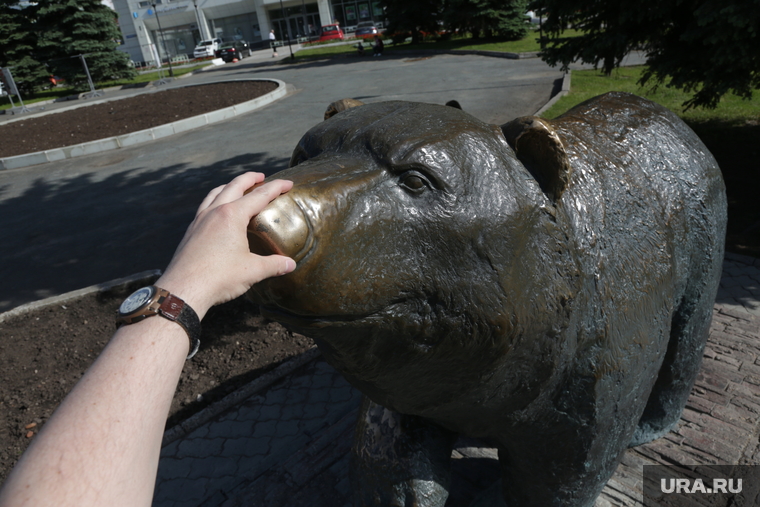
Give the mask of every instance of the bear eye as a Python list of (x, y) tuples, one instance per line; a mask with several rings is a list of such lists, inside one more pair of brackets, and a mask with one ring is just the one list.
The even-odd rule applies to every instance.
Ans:
[(419, 194), (425, 191), (430, 185), (426, 178), (417, 172), (415, 171), (410, 171), (401, 175), (399, 184), (412, 193)]

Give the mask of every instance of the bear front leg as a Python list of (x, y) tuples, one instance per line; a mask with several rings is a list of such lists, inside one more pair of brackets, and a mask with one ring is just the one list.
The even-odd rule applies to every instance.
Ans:
[(356, 507), (382, 506), (405, 507), (443, 507), (447, 499), (450, 480), (450, 455), (457, 435), (419, 417), (400, 414), (380, 406), (365, 397), (359, 413), (350, 462), (351, 483)]

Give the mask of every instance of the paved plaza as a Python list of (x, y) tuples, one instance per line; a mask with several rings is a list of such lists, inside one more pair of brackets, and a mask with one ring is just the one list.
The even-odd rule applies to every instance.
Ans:
[[(562, 74), (537, 59), (523, 60), (454, 55), (388, 55), (380, 59), (346, 58), (289, 65), (272, 65), (268, 50), (234, 65), (226, 65), (164, 86), (177, 86), (253, 77), (276, 78), (288, 84), (288, 96), (261, 109), (223, 122), (134, 147), (16, 170), (0, 171), (0, 280), (0, 310), (137, 272), (165, 266), (205, 192), (247, 169), (271, 174), (286, 167), (292, 149), (305, 130), (321, 121), (325, 107), (333, 100), (350, 97), (369, 102), (398, 99), (440, 103), (456, 98), (468, 112), (487, 122), (502, 123), (517, 116), (533, 114), (548, 101)], [(350, 506), (348, 450), (361, 396), (313, 349), (166, 433), (154, 500), (154, 506), (303, 506)], [(597, 506), (641, 506), (641, 465), (656, 463), (759, 463), (760, 449), (760, 260), (727, 254), (702, 372), (679, 425), (666, 437), (627, 452), (617, 472), (597, 502)], [(454, 488), (448, 506), (466, 506), (499, 477), (495, 451), (476, 441), (460, 441), (453, 454)]]
[[(328, 103), (347, 97), (368, 101), (407, 100), (443, 104), (454, 98), (471, 114), (490, 123), (503, 123), (515, 117), (534, 113), (547, 101), (563, 74), (537, 59), (518, 60), (460, 55), (392, 55), (375, 58), (352, 57), (276, 66), (266, 50), (238, 63), (224, 65), (163, 86), (171, 87), (244, 78), (275, 78), (288, 84), (289, 95), (261, 109), (215, 124), (132, 147), (19, 169), (0, 171), (0, 276), (0, 313), (18, 305), (146, 270), (164, 268), (208, 190), (225, 183), (241, 172), (252, 170), (270, 174), (286, 168), (292, 151), (302, 134), (321, 121)], [(139, 94), (147, 100), (155, 100), (149, 89), (108, 92), (106, 97)], [(287, 58), (287, 50), (280, 52), (280, 58)]]

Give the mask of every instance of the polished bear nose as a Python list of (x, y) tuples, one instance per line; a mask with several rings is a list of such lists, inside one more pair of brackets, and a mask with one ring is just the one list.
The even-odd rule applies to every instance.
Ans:
[(250, 222), (247, 230), (250, 250), (254, 253), (261, 255), (279, 254), (291, 257), (297, 262), (304, 257), (310, 248), (311, 240), (310, 226), (300, 206), (288, 195), (282, 195), (274, 200), (255, 217)]

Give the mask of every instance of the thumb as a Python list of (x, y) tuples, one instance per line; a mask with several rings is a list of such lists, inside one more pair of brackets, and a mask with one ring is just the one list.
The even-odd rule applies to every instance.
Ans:
[(273, 255), (263, 256), (251, 254), (249, 266), (251, 268), (248, 272), (252, 278), (250, 281), (252, 285), (270, 277), (279, 276), (289, 273), (295, 270), (296, 264), (294, 260), (288, 257), (280, 255)]

